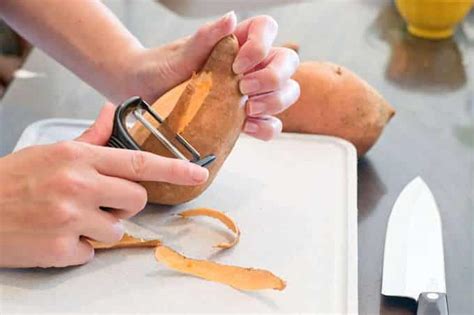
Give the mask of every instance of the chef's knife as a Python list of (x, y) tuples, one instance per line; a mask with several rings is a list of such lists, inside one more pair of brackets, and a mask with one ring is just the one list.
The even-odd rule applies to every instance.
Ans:
[(382, 294), (388, 296), (397, 296), (413, 298), (418, 301), (417, 315), (438, 314), (443, 315), (448, 314), (448, 309), (445, 280), (443, 245), (441, 221), (437, 205), (429, 188), (421, 178), (417, 177), (404, 188), (395, 203), (389, 219), (385, 242), (383, 272)]

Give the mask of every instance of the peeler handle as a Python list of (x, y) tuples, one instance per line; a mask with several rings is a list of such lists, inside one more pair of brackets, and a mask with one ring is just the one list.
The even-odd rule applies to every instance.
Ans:
[(126, 125), (125, 120), (128, 114), (135, 109), (137, 105), (142, 100), (138, 97), (132, 97), (121, 104), (117, 107), (114, 116), (114, 118), (112, 134), (107, 143), (107, 146), (116, 148), (136, 150), (140, 150), (139, 145), (135, 141), (129, 134)]

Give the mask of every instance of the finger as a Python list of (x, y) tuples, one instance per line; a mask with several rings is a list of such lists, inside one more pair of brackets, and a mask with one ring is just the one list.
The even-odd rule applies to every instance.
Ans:
[(98, 117), (94, 123), (75, 140), (77, 141), (84, 142), (97, 145), (105, 145), (109, 139), (111, 135), (113, 126), (113, 118), (115, 111), (115, 106), (110, 103), (106, 103), (100, 112)]
[(281, 89), (274, 92), (254, 96), (249, 98), (246, 106), (247, 114), (254, 117), (260, 116), (273, 115), (280, 113), (286, 109), (291, 105), (296, 102), (299, 97), (300, 93), (300, 88), (298, 83), (291, 79), (284, 83)]
[(274, 91), (282, 87), (282, 84), (288, 81), (294, 73), (299, 64), (299, 56), (293, 51), (286, 48), (273, 48), (268, 60), (264, 61), (266, 64), (262, 69), (246, 74), (240, 81), (239, 85), (241, 92), (245, 95), (254, 95)]
[(213, 48), (220, 39), (234, 32), (236, 26), (237, 20), (235, 13), (231, 11), (216, 21), (208, 23), (200, 27), (194, 35), (189, 38), (184, 47), (183, 55), (178, 56), (181, 62), (180, 66), (188, 66), (193, 71), (197, 71), (198, 69), (207, 58)]
[(181, 185), (195, 185), (203, 183), (207, 180), (209, 174), (207, 169), (190, 162), (173, 158), (169, 158), (143, 151), (128, 150), (94, 146), (90, 146), (89, 155), (93, 165), (98, 172), (104, 175), (122, 178), (133, 181), (147, 181), (166, 182)]
[(71, 259), (68, 264), (69, 265), (81, 265), (86, 263), (90, 261), (94, 258), (94, 250), (92, 246), (87, 240), (82, 237), (81, 237), (78, 242), (76, 248), (74, 256)]
[(121, 178), (105, 176), (101, 175), (98, 181), (100, 187), (102, 187), (101, 191), (98, 195), (97, 206), (115, 209), (109, 213), (121, 219), (132, 217), (146, 206), (147, 200), (147, 193), (144, 187), (136, 183)]
[(0, 239), (2, 249), (10, 255), (0, 255), (0, 264), (4, 267), (24, 268), (35, 267), (47, 268), (52, 267), (66, 267), (66, 266), (83, 264), (93, 259), (94, 253), (92, 246), (88, 243), (83, 243), (77, 236), (63, 236), (59, 237), (51, 234), (38, 234), (18, 233), (16, 234), (4, 234)]
[(112, 214), (107, 211), (102, 210), (97, 207), (88, 212), (87, 216), (84, 217), (87, 219), (81, 222), (79, 231), (80, 235), (86, 236), (91, 239), (106, 243), (111, 243), (118, 242), (122, 237), (124, 233), (124, 228), (122, 224), (119, 219)]
[(42, 245), (47, 245), (47, 249), (45, 249), (43, 255), (48, 257), (42, 262), (42, 267), (63, 267), (83, 264), (89, 262), (94, 256), (94, 251), (91, 245), (82, 237), (59, 237)]
[(160, 88), (157, 90), (156, 83), (153, 89), (160, 95), (175, 86), (189, 78), (192, 74), (200, 69), (209, 56), (216, 43), (224, 37), (233, 33), (236, 27), (237, 19), (234, 12), (232, 11), (215, 21), (206, 24), (199, 28), (192, 36), (187, 36), (166, 46), (151, 50), (156, 51), (158, 59), (160, 59), (160, 74), (167, 79), (159, 84)]
[(57, 261), (56, 252), (53, 252), (52, 242), (54, 238), (51, 234), (21, 233), (3, 233), (0, 238), (1, 253), (0, 258), (0, 264), (2, 267), (13, 268), (21, 268), (40, 267), (42, 268), (53, 267)]
[(253, 118), (249, 117), (246, 122), (244, 126), (244, 132), (258, 139), (266, 141), (270, 140), (274, 138), (281, 133), (282, 128), (282, 124), (280, 120), (275, 117), (269, 116), (262, 118)]
[(269, 53), (278, 31), (278, 24), (271, 16), (262, 15), (244, 21), (237, 26), (235, 33), (241, 46), (239, 52), (233, 65), (234, 72), (238, 74), (245, 73), (264, 60)]

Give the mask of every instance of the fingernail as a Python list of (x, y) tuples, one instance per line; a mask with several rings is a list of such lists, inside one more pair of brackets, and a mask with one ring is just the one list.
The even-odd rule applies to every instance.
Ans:
[(266, 104), (261, 102), (254, 101), (250, 101), (249, 106), (249, 115), (254, 116), (264, 113), (264, 112), (266, 108)]
[(257, 132), (259, 128), (257, 124), (252, 122), (246, 122), (246, 123), (244, 127), (244, 131), (247, 133), (255, 133)]
[(191, 176), (194, 181), (198, 183), (203, 182), (207, 179), (209, 174), (207, 169), (206, 168), (195, 165), (192, 165)]
[(221, 20), (226, 20), (232, 18), (234, 18), (232, 17), (236, 15), (235, 14), (234, 10), (232, 10), (228, 12), (222, 16)]
[(123, 234), (125, 231), (125, 229), (123, 224), (121, 220), (120, 220), (114, 224), (114, 227), (119, 234)]
[(240, 89), (241, 93), (247, 95), (251, 93), (253, 93), (259, 90), (260, 88), (260, 83), (258, 80), (254, 79), (244, 79), (240, 81)]
[(248, 58), (244, 57), (240, 58), (237, 58), (233, 65), (233, 70), (236, 74), (240, 74), (245, 72), (250, 65), (250, 61)]
[(248, 99), (248, 96), (247, 95), (243, 95), (243, 96), (240, 101), (239, 105), (240, 107), (244, 107), (247, 103)]

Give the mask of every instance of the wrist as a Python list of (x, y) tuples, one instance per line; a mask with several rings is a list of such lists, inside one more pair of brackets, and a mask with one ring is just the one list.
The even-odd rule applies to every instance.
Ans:
[(143, 63), (147, 63), (145, 56), (147, 53), (147, 49), (141, 46), (137, 46), (129, 49), (121, 54), (117, 54), (112, 62), (112, 71), (110, 75), (110, 82), (109, 93), (105, 96), (116, 105), (133, 96), (139, 96), (143, 97), (142, 95), (144, 88), (142, 85), (144, 80), (142, 77), (143, 75), (139, 69), (144, 68)]
[(113, 93), (109, 98), (113, 103), (118, 104), (133, 96), (139, 96), (148, 102), (152, 103), (163, 93), (159, 91), (159, 68), (158, 63), (160, 58), (154, 55), (152, 49), (141, 48), (134, 49), (123, 55), (116, 61), (116, 72), (112, 75), (115, 79)]

